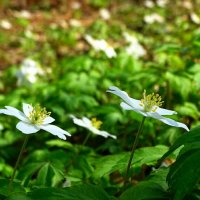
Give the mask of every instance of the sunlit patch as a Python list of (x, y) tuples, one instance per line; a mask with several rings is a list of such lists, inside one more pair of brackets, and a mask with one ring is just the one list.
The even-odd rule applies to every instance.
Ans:
[(161, 106), (162, 106), (162, 105), (164, 102), (159, 94), (154, 94), (154, 93), (147, 95), (146, 94), (146, 90), (144, 90), (143, 95), (143, 100), (142, 98), (140, 102), (140, 106), (142, 106), (143, 107), (145, 112), (156, 112), (157, 108)]
[(46, 109), (47, 108), (41, 108), (39, 104), (37, 104), (34, 108), (33, 106), (33, 110), (30, 112), (29, 117), (28, 117), (32, 124), (39, 125), (43, 124), (44, 121), (46, 117), (50, 116), (51, 112), (47, 112)]
[(97, 118), (93, 118), (91, 119), (92, 127), (93, 125), (96, 129), (100, 129), (100, 128), (102, 124), (102, 122), (101, 121), (96, 119)]

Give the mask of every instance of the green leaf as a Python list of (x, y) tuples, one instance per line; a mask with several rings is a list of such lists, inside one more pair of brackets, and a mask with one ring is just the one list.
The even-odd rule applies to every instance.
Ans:
[(39, 200), (47, 199), (50, 200), (114, 200), (115, 198), (110, 196), (102, 189), (98, 186), (85, 184), (86, 185), (79, 185), (63, 189), (57, 188), (43, 188), (34, 190), (28, 194), (29, 197), (34, 200), (36, 199)]
[(185, 102), (184, 105), (178, 106), (177, 106), (175, 110), (180, 114), (184, 116), (188, 116), (194, 118), (192, 119), (198, 120), (198, 119), (200, 115), (200, 113), (196, 105), (192, 103), (188, 102)]
[[(0, 179), (0, 194), (4, 196), (7, 196), (9, 193), (8, 187), (9, 185), (9, 180), (7, 179)], [(15, 192), (19, 192), (23, 193), (25, 192), (24, 188), (20, 185), (20, 182), (14, 181), (13, 184), (13, 189), (12, 193)]]
[(16, 193), (13, 193), (10, 195), (9, 196), (6, 200), (33, 200), (31, 198), (26, 195), (26, 193), (18, 192), (14, 192)]
[[(109, 174), (115, 171), (125, 171), (130, 155), (130, 153), (121, 153), (123, 154), (111, 155), (102, 157), (98, 159), (95, 163), (96, 169), (94, 173), (94, 176), (97, 177), (101, 177), (107, 174)], [(139, 167), (143, 165), (144, 164), (148, 165), (152, 165), (156, 163), (159, 158), (168, 150), (168, 147), (160, 145), (153, 147), (146, 147), (140, 148), (135, 151), (135, 153), (132, 164), (132, 167)]]
[(130, 199), (137, 200), (165, 200), (170, 199), (168, 196), (168, 195), (159, 184), (152, 181), (142, 181), (135, 186), (127, 190), (120, 196), (119, 200), (132, 200)]
[[(200, 142), (200, 126), (197, 127), (191, 130), (185, 134), (181, 137), (177, 139), (175, 143), (170, 147), (169, 151), (166, 152), (159, 161), (161, 161), (165, 159), (167, 157), (174, 151), (183, 145), (194, 143), (198, 142), (199, 140)], [(200, 149), (200, 146), (199, 147)]]
[(180, 155), (176, 161), (170, 168), (169, 175), (168, 173), (167, 179), (169, 186), (170, 191), (174, 194), (173, 200), (182, 200), (185, 195), (192, 191), (200, 179), (200, 162), (198, 162), (200, 155), (200, 149), (194, 149), (196, 150), (191, 150), (186, 152)]

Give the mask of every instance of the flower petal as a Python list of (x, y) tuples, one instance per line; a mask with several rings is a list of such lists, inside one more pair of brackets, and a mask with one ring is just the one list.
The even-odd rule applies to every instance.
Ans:
[(74, 123), (85, 128), (90, 128), (91, 126), (90, 127), (91, 123), (90, 120), (85, 117), (84, 117), (81, 119), (76, 118), (75, 116), (71, 116), (71, 118), (72, 118)]
[(29, 104), (23, 103), (23, 111), (26, 116), (29, 117), (30, 113), (33, 109), (33, 107)]
[[(120, 97), (129, 105), (133, 107), (137, 106), (139, 105), (135, 105), (135, 101), (132, 101), (135, 99), (130, 98), (128, 94), (124, 91), (123, 91), (118, 88), (114, 86), (110, 86), (108, 90), (106, 91), (112, 93)], [(136, 101), (138, 101), (137, 99)]]
[(166, 118), (156, 113), (147, 113), (149, 117), (151, 117), (159, 120), (160, 121), (161, 121), (166, 124), (171, 126), (183, 128), (188, 131), (189, 131), (189, 129), (185, 124), (181, 123), (169, 118)]
[(177, 114), (177, 112), (175, 111), (170, 110), (157, 107), (159, 108), (156, 109), (156, 113), (158, 113), (160, 115), (170, 115)]
[(45, 118), (43, 122), (44, 126), (45, 124), (49, 124), (52, 123), (54, 120), (55, 122), (55, 119), (49, 116)]
[(118, 138), (116, 136), (108, 133), (109, 132), (99, 130), (94, 127), (91, 127), (89, 130), (95, 134), (98, 135), (105, 137), (105, 138), (110, 137), (114, 138), (114, 139)]
[(66, 140), (66, 136), (64, 135), (71, 136), (71, 134), (64, 130), (54, 125), (50, 125), (48, 124), (46, 125), (41, 125), (40, 128), (46, 131), (51, 133), (52, 134), (57, 136), (62, 139)]
[(121, 102), (120, 105), (123, 109), (128, 110), (132, 110), (138, 113), (144, 115), (142, 116), (146, 116), (148, 115), (144, 112), (138, 109), (134, 108), (123, 102)]
[(21, 121), (16, 125), (16, 128), (25, 134), (29, 134), (38, 132), (40, 129), (40, 128), (36, 126), (29, 123), (28, 123)]
[(8, 109), (0, 109), (0, 113), (8, 115), (13, 116), (23, 121), (29, 122), (28, 121), (28, 120), (26, 116), (25, 117), (24, 113), (17, 109), (13, 107), (9, 106), (4, 106)]

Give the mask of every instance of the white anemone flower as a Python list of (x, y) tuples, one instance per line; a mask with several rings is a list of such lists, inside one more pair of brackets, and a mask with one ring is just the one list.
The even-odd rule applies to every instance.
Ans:
[(159, 23), (163, 23), (164, 22), (164, 18), (160, 15), (156, 13), (152, 13), (152, 14), (144, 16), (144, 21), (148, 24), (152, 24), (156, 22)]
[(99, 13), (102, 18), (102, 19), (107, 20), (109, 20), (111, 16), (110, 17), (110, 13), (107, 9), (103, 8), (101, 9), (100, 9)]
[(162, 105), (163, 101), (161, 101), (161, 97), (157, 94), (151, 93), (153, 94), (147, 95), (145, 90), (143, 94), (143, 99), (139, 100), (134, 99), (130, 97), (129, 96), (126, 92), (121, 90), (118, 88), (114, 86), (112, 86), (106, 91), (112, 93), (120, 97), (124, 102), (123, 101), (120, 105), (123, 109), (128, 110), (132, 110), (144, 116), (145, 117), (151, 117), (159, 120), (166, 124), (171, 126), (184, 128), (185, 130), (189, 131), (188, 127), (185, 124), (181, 123), (169, 118), (163, 117), (163, 115), (169, 115), (178, 114), (174, 111), (165, 109), (159, 107)]
[(8, 30), (12, 28), (12, 24), (7, 20), (1, 20), (0, 22), (0, 26), (4, 29)]
[(114, 49), (104, 40), (103, 39), (99, 40), (94, 39), (94, 38), (89, 35), (85, 35), (85, 38), (88, 43), (97, 51), (102, 51), (106, 54), (108, 58), (116, 57), (117, 55)]
[(49, 124), (56, 120), (54, 118), (50, 117), (50, 112), (46, 112), (46, 108), (41, 108), (38, 104), (34, 107), (28, 104), (24, 103), (23, 104), (23, 112), (13, 107), (9, 106), (5, 106), (6, 109), (0, 109), (0, 114), (3, 114), (13, 116), (19, 119), (21, 121), (17, 123), (16, 128), (25, 134), (30, 134), (38, 132), (41, 129), (51, 133), (52, 134), (57, 136), (62, 139), (66, 140), (66, 136), (64, 135), (71, 136), (71, 134), (64, 130), (54, 125)]
[(44, 75), (44, 72), (40, 66), (41, 65), (37, 62), (29, 58), (26, 58), (22, 63), (20, 69), (17, 73), (18, 83), (18, 85), (21, 85), (27, 82), (27, 81), (32, 84), (36, 82), (38, 78), (38, 75)]
[(193, 23), (198, 24), (200, 24), (200, 18), (197, 14), (193, 12), (193, 13), (190, 14), (190, 17)]
[(92, 118), (91, 120), (86, 117), (82, 117), (82, 119), (76, 118), (75, 116), (71, 115), (70, 116), (75, 124), (76, 124), (87, 129), (97, 135), (104, 136), (102, 137), (108, 138), (106, 137), (111, 137), (115, 139), (116, 139), (116, 136), (108, 133), (109, 132), (99, 130), (99, 129), (101, 125), (103, 123), (95, 118)]
[(135, 57), (136, 58), (138, 58), (144, 56), (146, 54), (146, 50), (143, 47), (139, 42), (136, 37), (133, 36), (126, 32), (123, 33), (125, 39), (129, 44), (125, 49), (128, 55), (131, 55)]

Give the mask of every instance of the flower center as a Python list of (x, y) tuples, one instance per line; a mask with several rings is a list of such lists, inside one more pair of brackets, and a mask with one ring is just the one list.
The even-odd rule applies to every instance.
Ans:
[(92, 118), (91, 120), (92, 126), (93, 126), (97, 129), (99, 129), (102, 123), (101, 121), (96, 119), (97, 118)]
[(46, 109), (47, 108), (41, 108), (39, 104), (38, 104), (34, 107), (32, 108), (34, 109), (30, 112), (29, 117), (28, 117), (32, 124), (39, 125), (43, 124), (45, 118), (49, 116), (50, 116), (51, 112), (47, 112)]
[(156, 112), (156, 111), (158, 107), (162, 106), (163, 102), (161, 96), (158, 95), (160, 94), (154, 94), (154, 93), (147, 95), (146, 94), (146, 90), (144, 90), (143, 95), (143, 99), (141, 99), (140, 106), (142, 106), (143, 107), (145, 112)]

